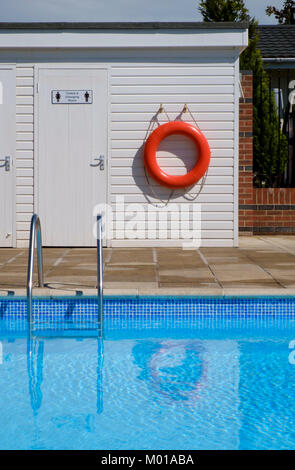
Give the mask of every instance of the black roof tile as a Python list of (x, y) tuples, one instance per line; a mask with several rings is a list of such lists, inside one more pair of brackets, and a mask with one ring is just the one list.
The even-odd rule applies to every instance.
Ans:
[(295, 25), (263, 25), (258, 27), (259, 33), (260, 35), (258, 44), (264, 58), (291, 58), (295, 57)]

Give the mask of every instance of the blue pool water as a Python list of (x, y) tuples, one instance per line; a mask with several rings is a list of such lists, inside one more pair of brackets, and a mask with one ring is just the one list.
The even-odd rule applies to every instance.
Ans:
[(35, 299), (32, 329), (28, 328), (25, 299), (0, 299), (0, 449), (153, 449), (295, 449), (295, 369), (293, 353), (295, 347), (295, 298), (226, 298), (107, 298), (102, 336), (99, 329), (96, 298)]

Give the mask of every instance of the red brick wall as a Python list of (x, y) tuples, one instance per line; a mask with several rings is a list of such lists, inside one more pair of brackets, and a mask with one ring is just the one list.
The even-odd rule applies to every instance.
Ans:
[(240, 98), (239, 117), (239, 228), (240, 234), (253, 234), (253, 211), (252, 207), (253, 201), (253, 140), (252, 134), (253, 130), (253, 109), (252, 98), (253, 94), (252, 85), (252, 72), (245, 72), (247, 71), (241, 73), (241, 83), (244, 97)]
[(254, 192), (253, 207), (254, 211), (253, 219), (254, 233), (273, 233), (271, 234), (280, 233), (295, 233), (295, 188), (254, 188)]
[(240, 133), (239, 164), (239, 231), (240, 235), (264, 234), (295, 233), (295, 188), (253, 188), (253, 150), (252, 133), (253, 125), (252, 102), (252, 72), (242, 72), (241, 81), (244, 97), (240, 99), (240, 111), (239, 115)]

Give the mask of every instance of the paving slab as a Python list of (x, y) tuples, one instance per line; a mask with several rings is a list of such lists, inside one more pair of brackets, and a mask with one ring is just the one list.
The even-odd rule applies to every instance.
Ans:
[[(201, 248), (197, 250), (183, 250), (179, 248), (104, 248), (104, 291), (106, 295), (251, 295), (295, 295), (295, 236), (256, 236), (254, 237), (240, 237), (240, 248)], [(34, 295), (56, 296), (61, 295), (96, 295), (97, 279), (96, 248), (68, 248), (44, 248), (43, 253), (45, 287), (41, 289), (37, 287), (37, 263), (35, 259), (34, 284)], [(0, 296), (11, 295), (26, 295), (26, 287), (28, 249), (0, 248)]]
[(106, 264), (109, 266), (128, 265), (136, 266), (141, 265), (139, 266), (155, 264), (154, 251), (152, 248), (143, 249), (141, 248), (134, 248), (132, 249), (119, 249), (113, 250), (109, 259)]
[(192, 267), (195, 268), (203, 267), (205, 263), (199, 252), (196, 250), (184, 250), (180, 248), (156, 248), (156, 262), (159, 267), (175, 267), (179, 269)]
[(213, 275), (209, 268), (206, 266), (202, 267), (189, 268), (185, 267), (183, 268), (179, 267), (177, 268), (163, 269), (159, 268), (158, 273), (159, 282), (161, 287), (171, 287), (175, 286), (186, 287), (198, 287), (201, 285), (214, 287), (217, 284)]

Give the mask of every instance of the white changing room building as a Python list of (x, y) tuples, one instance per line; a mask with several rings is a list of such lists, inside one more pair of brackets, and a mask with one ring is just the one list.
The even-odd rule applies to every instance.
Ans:
[[(239, 55), (248, 44), (247, 24), (239, 23), (0, 23), (0, 247), (28, 247), (30, 220), (35, 211), (40, 216), (44, 246), (92, 246), (96, 243), (92, 229), (94, 221), (93, 210), (96, 205), (106, 203), (112, 207), (114, 219), (112, 237), (107, 243), (111, 246), (168, 246), (177, 242), (158, 237), (159, 226), (154, 225), (156, 236), (149, 238), (146, 221), (147, 209), (157, 215), (170, 197), (170, 203), (191, 205), (201, 204), (202, 246), (236, 246), (238, 242), (238, 177)], [(145, 177), (142, 158), (143, 146), (161, 104), (171, 119), (193, 120), (189, 113), (180, 114), (186, 104), (208, 141), (211, 149), (211, 160), (204, 186), (194, 203), (188, 200), (200, 190), (200, 184), (188, 190), (177, 190), (171, 195), (170, 190)], [(177, 174), (186, 173), (194, 165), (196, 157), (193, 143), (185, 137), (171, 136), (161, 143), (157, 156), (159, 163), (166, 173)], [(137, 239), (127, 238), (122, 226), (132, 216), (125, 207), (132, 203), (141, 204), (137, 208), (137, 220), (141, 219), (141, 236)], [(168, 121), (164, 112), (157, 116), (161, 124)]]

